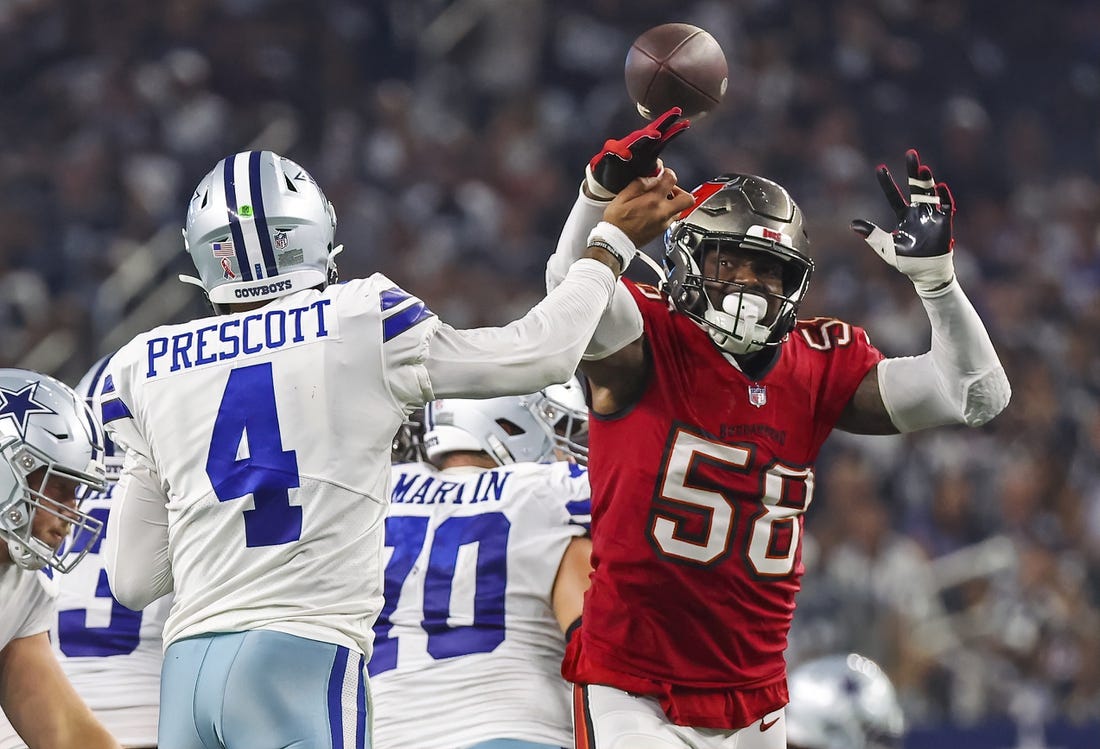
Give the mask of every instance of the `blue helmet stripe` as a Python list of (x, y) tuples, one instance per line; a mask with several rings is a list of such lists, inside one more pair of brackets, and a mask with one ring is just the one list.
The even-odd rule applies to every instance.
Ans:
[[(111, 357), (107, 356), (100, 361), (87, 387), (87, 392), (81, 393), (84, 397), (90, 401), (95, 396)], [(114, 392), (113, 380), (108, 376), (104, 381), (105, 385), (103, 392)], [(108, 383), (111, 387), (110, 391), (105, 388)]]
[[(86, 393), (81, 393), (87, 401), (90, 407), (94, 408), (93, 399), (99, 387), (102, 377), (104, 384), (103, 393), (114, 392), (114, 384), (110, 375), (104, 376), (112, 356), (106, 356), (101, 361), (91, 379)], [(111, 458), (115, 453), (115, 447), (113, 442), (105, 432), (102, 434), (104, 455)], [(90, 426), (92, 435), (101, 431), (98, 425), (93, 422)], [(94, 414), (88, 418), (94, 420)], [(110, 391), (106, 390), (109, 384)]]
[(235, 163), (237, 155), (225, 159), (224, 164), (223, 181), (228, 211), (228, 221), (234, 244), (234, 248), (238, 266), (243, 280), (248, 282), (253, 279), (242, 230), (237, 212), (238, 208), (234, 179)]
[(266, 217), (263, 200), (260, 167), (262, 152), (258, 151), (251, 151), (249, 158), (249, 167), (251, 198), (256, 229), (266, 270), (267, 277), (272, 277), (278, 275), (278, 268), (275, 259), (271, 236)]

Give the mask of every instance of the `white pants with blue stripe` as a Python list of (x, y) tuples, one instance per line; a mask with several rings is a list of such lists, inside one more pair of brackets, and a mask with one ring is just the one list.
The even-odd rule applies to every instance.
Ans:
[(210, 634), (177, 641), (166, 649), (161, 680), (161, 710), (158, 741), (160, 749), (271, 749), (282, 746), (297, 749), (369, 749), (369, 697), (362, 655), (348, 648), (273, 631), (256, 631)]

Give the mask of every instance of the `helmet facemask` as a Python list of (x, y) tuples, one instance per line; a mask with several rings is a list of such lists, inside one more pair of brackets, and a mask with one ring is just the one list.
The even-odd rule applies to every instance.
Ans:
[(588, 410), (580, 380), (575, 376), (563, 384), (549, 386), (533, 396), (529, 402), (529, 407), (553, 442), (557, 453), (560, 458), (574, 461), (581, 465), (587, 465), (588, 453)]
[[(664, 269), (670, 295), (679, 310), (700, 324), (719, 348), (733, 355), (748, 355), (779, 344), (795, 325), (798, 308), (806, 292), (814, 264), (804, 251), (808, 241), (802, 228), (801, 212), (781, 186), (762, 178), (728, 174), (696, 189), (696, 205), (671, 226), (665, 237)], [(718, 276), (719, 258), (728, 252), (749, 263), (775, 261), (780, 269), (779, 289), (769, 290), (762, 284), (749, 287)], [(715, 253), (714, 262), (708, 266), (708, 253)]]
[[(71, 570), (96, 543), (103, 530), (103, 522), (78, 508), (88, 493), (105, 490), (106, 481), (101, 457), (103, 448), (102, 433), (88, 406), (68, 387), (52, 378), (23, 370), (0, 370), (0, 540), (5, 541), (12, 561), (23, 569), (36, 570), (48, 566), (62, 573)], [(35, 536), (35, 520), (44, 515), (64, 520), (70, 534), (56, 550), (47, 540)], [(65, 494), (64, 502), (54, 498), (59, 494)]]

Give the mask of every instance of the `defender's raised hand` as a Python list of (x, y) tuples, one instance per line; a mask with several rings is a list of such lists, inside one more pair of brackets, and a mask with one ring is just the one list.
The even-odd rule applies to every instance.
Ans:
[(592, 230), (588, 238), (589, 251), (597, 248), (612, 254), (619, 263), (618, 274), (624, 272), (637, 252), (637, 247), (641, 247), (662, 234), (676, 217), (693, 204), (692, 194), (678, 187), (675, 172), (666, 168), (654, 177), (645, 177), (632, 181), (604, 209), (603, 219)]
[(917, 150), (911, 149), (906, 152), (909, 193), (908, 201), (895, 182), (886, 166), (881, 164), (876, 171), (878, 181), (898, 220), (897, 225), (890, 234), (866, 219), (854, 219), (849, 226), (862, 236), (882, 259), (909, 277), (919, 292), (932, 292), (944, 287), (954, 278), (952, 218), (956, 210), (953, 197), (945, 182), (935, 183), (930, 167), (921, 163)]
[(674, 107), (642, 128), (618, 140), (611, 139), (605, 142), (603, 149), (591, 159), (586, 169), (586, 188), (592, 197), (603, 200), (610, 200), (636, 178), (655, 176), (661, 169), (658, 158), (662, 150), (671, 140), (690, 127), (690, 120), (681, 119), (682, 111), (679, 107)]

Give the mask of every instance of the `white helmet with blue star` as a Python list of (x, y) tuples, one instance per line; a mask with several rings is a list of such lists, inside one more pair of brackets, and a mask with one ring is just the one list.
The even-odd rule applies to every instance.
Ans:
[[(66, 385), (49, 376), (23, 369), (0, 369), (0, 539), (6, 542), (12, 561), (22, 568), (33, 570), (47, 566), (66, 573), (94, 546), (102, 532), (102, 522), (79, 509), (79, 502), (87, 490), (103, 490), (105, 482), (102, 429), (83, 398)], [(53, 529), (45, 539), (34, 533), (39, 526)], [(60, 536), (58, 529), (74, 528), (71, 537)]]

